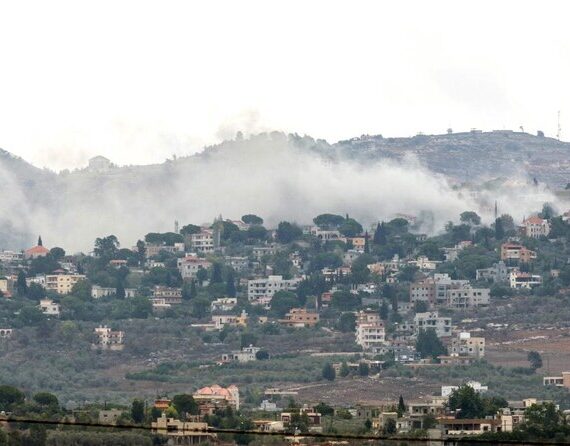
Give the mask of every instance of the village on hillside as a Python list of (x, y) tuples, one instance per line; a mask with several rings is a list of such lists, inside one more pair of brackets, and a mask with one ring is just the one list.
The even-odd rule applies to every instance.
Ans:
[[(435, 236), (420, 233), (416, 216), (402, 215), (366, 227), (348, 215), (320, 214), (309, 227), (282, 220), (275, 229), (265, 228), (263, 218), (249, 213), (236, 220), (219, 217), (209, 224), (174, 224), (173, 232), (145, 234), (133, 247), (124, 247), (113, 234), (95, 239), (92, 252), (72, 255), (39, 236), (36, 245), (21, 251), (0, 250), (0, 379), (0, 411), (5, 415), (47, 411), (54, 416), (92, 420), (109, 425), (149, 422), (155, 431), (165, 431), (177, 445), (222, 441), (226, 437), (207, 432), (208, 426), (297, 435), (335, 432), (401, 436), (422, 433), (435, 439), (469, 435), (503, 435), (523, 432), (536, 424), (539, 416), (554, 416), (561, 427), (570, 417), (570, 334), (567, 305), (570, 298), (570, 212), (559, 215), (549, 204), (518, 223), (509, 215), (497, 215), (492, 224), (484, 225), (476, 212), (465, 211)], [(38, 371), (21, 371), (22, 357), (38, 356), (38, 347), (49, 350), (38, 361)], [(68, 380), (79, 372), (82, 390)], [(37, 395), (51, 394), (49, 410)], [(50, 381), (41, 373), (53, 373), (57, 366), (57, 381)]]

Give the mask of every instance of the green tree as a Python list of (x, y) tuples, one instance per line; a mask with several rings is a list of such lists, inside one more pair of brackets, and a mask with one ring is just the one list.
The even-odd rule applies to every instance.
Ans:
[(233, 270), (230, 269), (226, 277), (226, 295), (230, 297), (235, 297), (237, 293), (236, 287), (235, 284), (235, 279), (234, 275)]
[(416, 345), (416, 349), (422, 358), (431, 357), (435, 359), (437, 356), (442, 355), (447, 353), (445, 346), (444, 346), (433, 328), (429, 328), (426, 330), (420, 330), (417, 337)]
[(383, 300), (382, 304), (379, 311), (379, 314), (382, 320), (387, 321), (389, 317), (389, 308), (388, 304), (386, 300)]
[(397, 425), (396, 420), (392, 418), (388, 418), (385, 423), (383, 429), (383, 434), (388, 435), (395, 435), (397, 432)]
[(201, 227), (196, 225), (190, 224), (183, 226), (180, 231), (180, 235), (186, 236), (194, 234), (201, 232)]
[(176, 394), (172, 399), (172, 404), (175, 408), (179, 414), (186, 414), (195, 415), (199, 413), (198, 405), (191, 394)]
[(321, 402), (314, 407), (317, 413), (319, 413), (323, 416), (330, 416), (334, 415), (334, 408), (331, 406), (323, 402)]
[(254, 214), (246, 214), (241, 217), (241, 221), (246, 224), (251, 225), (263, 225), (264, 221), (263, 218), (260, 217)]
[(356, 325), (356, 318), (354, 313), (350, 312), (344, 312), (340, 317), (337, 324), (337, 329), (344, 333), (353, 333), (355, 329)]
[(215, 262), (212, 265), (212, 267), (210, 279), (210, 283), (212, 284), (221, 283), (223, 282), (222, 273), (222, 268), (220, 264), (221, 263)]
[(80, 280), (74, 284), (71, 290), (71, 295), (77, 297), (83, 301), (87, 301), (91, 300), (92, 284), (87, 280)]
[(50, 249), (50, 255), (57, 261), (58, 261), (62, 260), (65, 256), (65, 250), (59, 247), (54, 247)]
[(349, 375), (350, 374), (350, 370), (345, 360), (341, 364), (340, 371), (339, 369), (339, 374), (341, 377), (345, 377)]
[(397, 409), (398, 417), (402, 417), (406, 412), (407, 409), (402, 395), (400, 395), (399, 398), (398, 405)]
[(287, 244), (292, 242), (302, 237), (302, 230), (296, 225), (286, 221), (281, 221), (277, 227), (276, 234), (277, 240), (281, 243)]
[(361, 224), (355, 220), (351, 218), (346, 218), (342, 224), (339, 228), (339, 232), (346, 237), (355, 237), (363, 232), (363, 228)]
[(274, 317), (282, 317), (293, 308), (298, 306), (299, 302), (297, 297), (294, 292), (286, 291), (282, 290), (275, 293), (272, 298), (270, 305), (270, 314)]
[(241, 334), (240, 339), (240, 347), (243, 348), (248, 347), (251, 345), (255, 346), (257, 342), (257, 336), (253, 333), (249, 332), (245, 332)]
[(59, 402), (57, 396), (51, 393), (47, 392), (40, 392), (33, 395), (33, 400), (38, 404), (42, 406), (47, 406), (51, 408), (56, 410), (59, 406)]
[(481, 218), (476, 212), (472, 211), (465, 211), (460, 214), (460, 221), (467, 224), (472, 225), (480, 225), (481, 223)]
[(422, 422), (422, 428), (427, 430), (428, 429), (432, 429), (436, 427), (437, 426), (437, 422), (436, 418), (433, 415), (429, 414), (423, 417)]
[(20, 270), (17, 277), (16, 288), (17, 295), (20, 297), (25, 297), (27, 294), (28, 289), (26, 281), (26, 276), (24, 272)]
[(95, 242), (94, 251), (95, 256), (107, 260), (112, 259), (117, 251), (120, 245), (117, 237), (113, 235), (108, 236), (99, 238), (96, 238)]
[(370, 368), (368, 364), (364, 362), (360, 362), (358, 368), (358, 374), (361, 376), (368, 376), (370, 372)]
[(527, 360), (528, 360), (530, 364), (532, 369), (535, 370), (535, 371), (543, 366), (543, 363), (542, 358), (539, 352), (535, 351), (530, 351), (527, 356)]
[(359, 297), (354, 295), (347, 291), (338, 291), (332, 294), (331, 303), (332, 307), (342, 311), (352, 311), (360, 305), (360, 301)]
[(313, 219), (314, 224), (319, 227), (323, 229), (332, 229), (337, 228), (343, 224), (345, 220), (344, 216), (333, 214), (321, 214)]
[(373, 239), (373, 243), (374, 245), (383, 246), (387, 244), (387, 239), (386, 230), (384, 222), (380, 223), (379, 222), (374, 233)]
[(140, 424), (144, 421), (145, 415), (145, 405), (143, 401), (138, 399), (134, 399), (132, 403), (131, 408), (131, 416), (133, 420), (136, 424)]
[(6, 385), (0, 385), (0, 410), (7, 411), (11, 410), (15, 406), (22, 404), (24, 402), (25, 398), (24, 394), (18, 389), (14, 387)]
[(47, 293), (44, 287), (40, 285), (37, 283), (31, 283), (27, 291), (27, 297), (32, 300), (37, 301), (38, 301), (46, 297)]
[(260, 350), (255, 353), (256, 360), (268, 360), (270, 357), (269, 353), (267, 351), (263, 350)]
[(463, 385), (453, 391), (449, 398), (448, 405), (449, 409), (456, 412), (456, 417), (461, 419), (478, 418), (483, 418), (485, 414), (484, 404), (479, 394), (469, 385)]
[(336, 373), (333, 367), (330, 363), (326, 363), (323, 368), (322, 371), (322, 377), (327, 380), (330, 381), (334, 381), (336, 376)]

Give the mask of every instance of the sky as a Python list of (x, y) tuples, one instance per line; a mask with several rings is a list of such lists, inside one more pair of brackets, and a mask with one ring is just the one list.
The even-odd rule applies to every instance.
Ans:
[(110, 1), (84, 2), (55, 0), (48, 2), (3, 2), (0, 6), (0, 147), (42, 167), (58, 170), (83, 167), (91, 156), (104, 155), (117, 164), (147, 164), (200, 151), (203, 146), (233, 137), (238, 130), (248, 133), (276, 130), (306, 134), (332, 142), (365, 134), (401, 136), (476, 128), (542, 130), (550, 137), (557, 133), (557, 112), (561, 111), (562, 139), (570, 141), (570, 29), (565, 22), (570, 11), (568, 1), (486, 1), (272, 1)]

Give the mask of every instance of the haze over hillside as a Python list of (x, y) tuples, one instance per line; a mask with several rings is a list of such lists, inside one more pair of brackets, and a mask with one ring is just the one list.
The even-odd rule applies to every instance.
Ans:
[[(94, 163), (90, 168), (58, 174), (37, 168), (7, 152), (0, 152), (1, 193), (0, 248), (20, 248), (30, 244), (40, 232), (48, 246), (60, 245), (72, 250), (88, 250), (96, 236), (116, 234), (126, 247), (148, 232), (172, 230), (175, 218), (183, 224), (209, 222), (220, 213), (231, 219), (252, 212), (263, 216), (270, 227), (284, 218), (293, 218), (300, 224), (309, 223), (314, 216), (323, 212), (348, 213), (368, 224), (390, 217), (399, 212), (423, 216), (422, 231), (435, 232), (465, 209), (477, 210), (489, 221), (495, 199), (499, 202), (501, 212), (508, 212), (519, 218), (539, 209), (543, 201), (555, 201), (551, 192), (564, 187), (570, 177), (570, 144), (524, 133), (503, 131), (390, 138), (366, 136), (332, 144), (319, 140), (276, 132), (228, 141), (207, 148), (199, 154), (167, 161), (156, 165), (120, 167)], [(457, 186), (465, 183), (469, 186), (469, 190)]]

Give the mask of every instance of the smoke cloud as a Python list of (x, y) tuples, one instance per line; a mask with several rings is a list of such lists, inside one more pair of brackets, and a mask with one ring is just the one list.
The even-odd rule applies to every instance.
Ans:
[(245, 140), (230, 141), (207, 149), (198, 155), (171, 160), (159, 165), (112, 168), (104, 172), (82, 171), (44, 175), (36, 182), (23, 181), (21, 172), (0, 167), (2, 178), (0, 197), (2, 247), (22, 248), (22, 236), (10, 237), (10, 232), (27, 233), (26, 243), (32, 243), (37, 234), (41, 234), (47, 246), (62, 246), (69, 252), (91, 250), (96, 237), (115, 234), (124, 247), (130, 247), (147, 232), (172, 231), (175, 219), (181, 224), (210, 222), (218, 215), (235, 219), (248, 212), (263, 216), (268, 227), (274, 227), (281, 219), (308, 225), (314, 216), (325, 212), (349, 214), (367, 226), (401, 213), (418, 216), (430, 215), (421, 230), (431, 233), (441, 230), (448, 220), (457, 221), (461, 212), (471, 209), (479, 212), (487, 222), (492, 221), (494, 202), (498, 202), (500, 213), (510, 213), (516, 220), (539, 210), (544, 202), (555, 202), (553, 195), (546, 189), (515, 181), (475, 193), (462, 189), (453, 188), (445, 178), (424, 168), (412, 156), (399, 162), (385, 160), (366, 164), (344, 158), (331, 146), (303, 138), (291, 137), (276, 132), (257, 135)]

